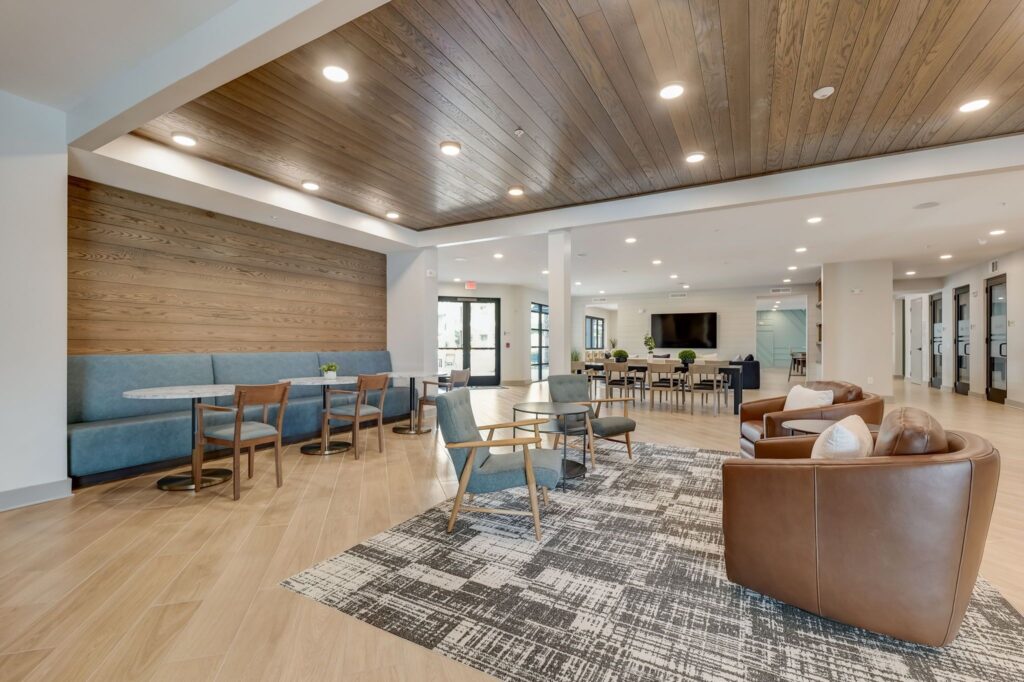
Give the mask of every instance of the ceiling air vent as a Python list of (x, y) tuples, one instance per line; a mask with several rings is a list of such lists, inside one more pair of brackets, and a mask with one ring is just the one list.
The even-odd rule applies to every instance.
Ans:
[(669, 294), (669, 298), (672, 299), (676, 299), (683, 298), (687, 297), (687, 294), (683, 292), (675, 292)]
[(792, 287), (776, 287), (770, 289), (770, 294), (788, 294), (792, 293)]
[(591, 299), (592, 304), (593, 303), (605, 303), (609, 300), (605, 297), (595, 297)]
[(999, 271), (999, 262), (998, 260), (994, 260), (990, 262), (990, 273), (998, 273)]

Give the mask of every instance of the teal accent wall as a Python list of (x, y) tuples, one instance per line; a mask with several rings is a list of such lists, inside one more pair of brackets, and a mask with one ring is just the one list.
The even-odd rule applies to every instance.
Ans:
[(789, 366), (791, 351), (806, 351), (807, 331), (806, 327), (807, 319), (806, 310), (781, 310), (779, 311), (757, 311), (757, 343), (756, 356), (763, 366), (785, 368)]

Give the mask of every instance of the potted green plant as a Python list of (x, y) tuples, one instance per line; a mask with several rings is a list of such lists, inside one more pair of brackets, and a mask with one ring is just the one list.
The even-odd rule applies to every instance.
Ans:
[(337, 378), (337, 373), (338, 367), (337, 363), (329, 362), (321, 365), (320, 369), (324, 378), (334, 379)]
[(617, 348), (617, 339), (613, 338), (609, 339), (610, 347), (613, 350)]
[(682, 350), (678, 353), (678, 357), (681, 362), (685, 364), (692, 364), (696, 359), (696, 354), (694, 350), (685, 349), (687, 350)]
[(646, 348), (649, 355), (652, 353), (656, 346), (656, 343), (653, 337), (650, 333), (644, 334), (643, 344)]
[(628, 350), (620, 349), (615, 349), (612, 354), (617, 362), (626, 362), (629, 356)]
[(580, 361), (581, 355), (579, 349), (571, 349), (571, 361), (576, 362)]

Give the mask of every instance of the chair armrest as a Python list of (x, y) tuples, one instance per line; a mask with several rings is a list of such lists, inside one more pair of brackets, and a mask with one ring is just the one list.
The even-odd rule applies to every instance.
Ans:
[(235, 412), (237, 408), (232, 407), (220, 406), (213, 404), (199, 403), (195, 406), (199, 409), (197, 410), (203, 411), (208, 410), (222, 412)]
[(529, 419), (510, 422), (492, 424), (478, 427), (481, 430), (486, 430), (493, 431), (499, 429), (536, 425), (547, 423), (551, 419), (543, 418), (535, 418), (533, 419)]
[(761, 421), (766, 413), (781, 411), (785, 403), (785, 396), (743, 402), (740, 407), (740, 421)]
[(358, 395), (358, 390), (327, 388), (327, 395), (329, 396), (333, 394), (345, 394)]
[(621, 397), (617, 398), (597, 398), (593, 399), (587, 403), (579, 403), (582, 404), (605, 403), (622, 402), (626, 402), (635, 403), (635, 398), (627, 397)]
[(440, 382), (436, 380), (425, 380), (427, 379), (421, 381), (425, 388), (425, 386), (430, 385), (439, 386), (443, 382)]
[(813, 435), (767, 438), (762, 438), (754, 443), (754, 459), (809, 459), (817, 436)]
[(454, 443), (446, 443), (446, 447), (450, 449), (489, 447), (500, 447), (524, 445), (533, 445), (541, 442), (539, 437), (523, 437), (519, 438), (514, 438), (494, 440), (474, 441)]

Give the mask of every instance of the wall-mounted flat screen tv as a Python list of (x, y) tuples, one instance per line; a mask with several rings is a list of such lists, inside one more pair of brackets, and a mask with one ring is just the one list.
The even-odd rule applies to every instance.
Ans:
[(717, 313), (691, 313), (651, 314), (651, 333), (655, 341), (656, 346), (660, 348), (675, 348), (710, 349), (717, 348)]

